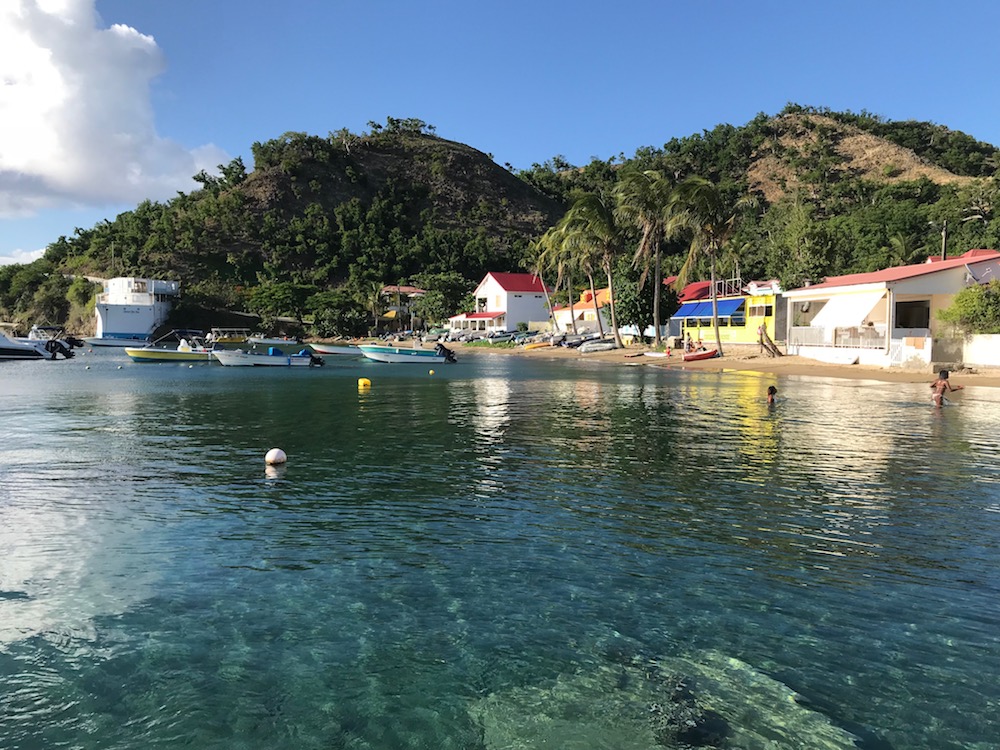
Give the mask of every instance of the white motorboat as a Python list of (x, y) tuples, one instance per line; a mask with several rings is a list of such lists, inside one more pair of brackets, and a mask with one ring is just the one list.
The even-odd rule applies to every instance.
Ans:
[(310, 343), (309, 347), (318, 354), (325, 355), (363, 357), (363, 354), (357, 345)]
[(366, 358), (379, 362), (390, 363), (443, 363), (456, 361), (453, 352), (439, 343), (434, 349), (420, 349), (379, 345), (359, 345), (359, 348)]
[(120, 348), (129, 347), (142, 348), (151, 344), (151, 338), (125, 337), (119, 337), (109, 336), (107, 337), (86, 337), (83, 339), (87, 345), (94, 347), (115, 347)]
[(66, 333), (64, 326), (45, 326), (33, 325), (26, 337), (14, 337), (13, 340), (20, 343), (33, 344), (42, 344), (47, 354), (46, 359), (55, 359), (59, 357), (70, 358), (74, 356), (73, 348), (85, 346), (84, 341)]
[(292, 337), (270, 337), (259, 334), (254, 334), (247, 337), (246, 343), (257, 346), (276, 346), (280, 347), (287, 346), (294, 346), (302, 342), (300, 340)]
[(57, 354), (46, 349), (46, 342), (39, 341), (15, 340), (0, 332), (0, 360), (24, 360), (55, 359)]
[(312, 354), (308, 349), (304, 349), (297, 353), (291, 354), (285, 354), (275, 347), (271, 347), (268, 354), (248, 352), (240, 349), (234, 350), (213, 350), (212, 355), (219, 363), (225, 366), (265, 366), (278, 367), (323, 365), (325, 360)]

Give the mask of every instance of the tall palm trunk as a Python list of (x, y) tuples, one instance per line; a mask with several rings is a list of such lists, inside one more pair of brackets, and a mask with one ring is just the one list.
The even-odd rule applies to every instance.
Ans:
[(611, 323), (615, 343), (618, 348), (623, 348), (623, 344), (621, 338), (614, 304), (613, 277), (610, 259), (604, 263), (607, 277), (609, 291), (608, 304), (610, 311)]
[(572, 281), (572, 275), (571, 272), (568, 276), (567, 282), (569, 298), (569, 306), (570, 310), (572, 331), (574, 335), (578, 334), (574, 306), (574, 289)]
[(715, 253), (713, 250), (710, 255), (711, 300), (712, 302), (712, 316), (718, 356), (723, 356), (719, 323), (716, 276), (716, 258)]
[(547, 287), (541, 274), (537, 274), (542, 286), (550, 319), (551, 319), (554, 331), (558, 333), (559, 327), (553, 311)]
[(594, 308), (594, 310), (599, 330), (600, 339), (604, 337), (604, 332), (602, 319), (598, 302), (594, 279), (592, 273), (587, 273)]
[(658, 349), (662, 344), (660, 321), (660, 307), (662, 282), (661, 273), (661, 254), (659, 242), (656, 242), (654, 252), (654, 292), (653, 309), (654, 343)]

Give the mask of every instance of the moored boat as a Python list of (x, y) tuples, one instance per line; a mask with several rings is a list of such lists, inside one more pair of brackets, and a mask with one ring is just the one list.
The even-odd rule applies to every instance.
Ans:
[(246, 342), (251, 333), (250, 329), (246, 328), (232, 328), (212, 327), (205, 340), (213, 344), (241, 344)]
[(32, 342), (22, 341), (17, 341), (0, 332), (0, 360), (24, 360), (55, 359), (54, 355), (46, 350), (43, 342), (37, 341)]
[(303, 366), (324, 365), (324, 360), (305, 349), (293, 354), (285, 354), (275, 347), (271, 347), (267, 354), (247, 352), (240, 349), (234, 350), (213, 350), (212, 355), (219, 363), (225, 366), (269, 366), (273, 367), (292, 366)]
[(349, 356), (359, 357), (363, 356), (361, 351), (357, 345), (337, 344), (309, 343), (309, 347), (315, 352), (322, 355)]
[(682, 356), (682, 361), (694, 361), (710, 359), (719, 356), (717, 350), (713, 349), (711, 350), (703, 350), (684, 353)]
[[(124, 351), (134, 362), (212, 362), (212, 348), (206, 346), (198, 336), (185, 331), (172, 331), (171, 333), (144, 347), (126, 347)], [(170, 348), (158, 346), (160, 342), (169, 338), (176, 338), (180, 340), (175, 348)]]
[(359, 345), (359, 349), (366, 358), (379, 362), (392, 363), (436, 363), (455, 362), (454, 353), (439, 343), (434, 349), (420, 349), (379, 345)]
[(254, 334), (247, 337), (247, 343), (257, 346), (291, 346), (301, 343), (300, 339), (289, 337), (271, 337), (260, 334)]

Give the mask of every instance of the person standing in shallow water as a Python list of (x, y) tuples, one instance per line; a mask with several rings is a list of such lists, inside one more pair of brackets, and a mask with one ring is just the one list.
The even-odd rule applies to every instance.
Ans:
[(773, 385), (770, 385), (767, 390), (767, 404), (772, 405), (776, 403), (777, 388)]
[(949, 383), (949, 370), (941, 370), (937, 378), (930, 386), (933, 391), (932, 398), (933, 402), (936, 407), (941, 407), (945, 402), (945, 397), (944, 395), (946, 391), (955, 391), (963, 389), (963, 385), (953, 386)]

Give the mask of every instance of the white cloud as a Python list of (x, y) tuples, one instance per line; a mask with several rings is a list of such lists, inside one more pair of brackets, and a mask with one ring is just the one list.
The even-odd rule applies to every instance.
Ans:
[(15, 264), (28, 264), (39, 259), (44, 255), (45, 248), (34, 251), (26, 251), (18, 249), (12, 251), (10, 255), (0, 255), (0, 266)]
[(0, 217), (27, 216), (45, 208), (116, 203), (137, 203), (145, 199), (163, 199), (197, 187), (190, 178), (201, 169), (212, 171), (229, 157), (212, 145), (190, 150), (157, 134), (150, 97), (150, 81), (165, 69), (164, 56), (153, 38), (121, 23), (104, 28), (92, 0), (1, 0), (0, 5)]

